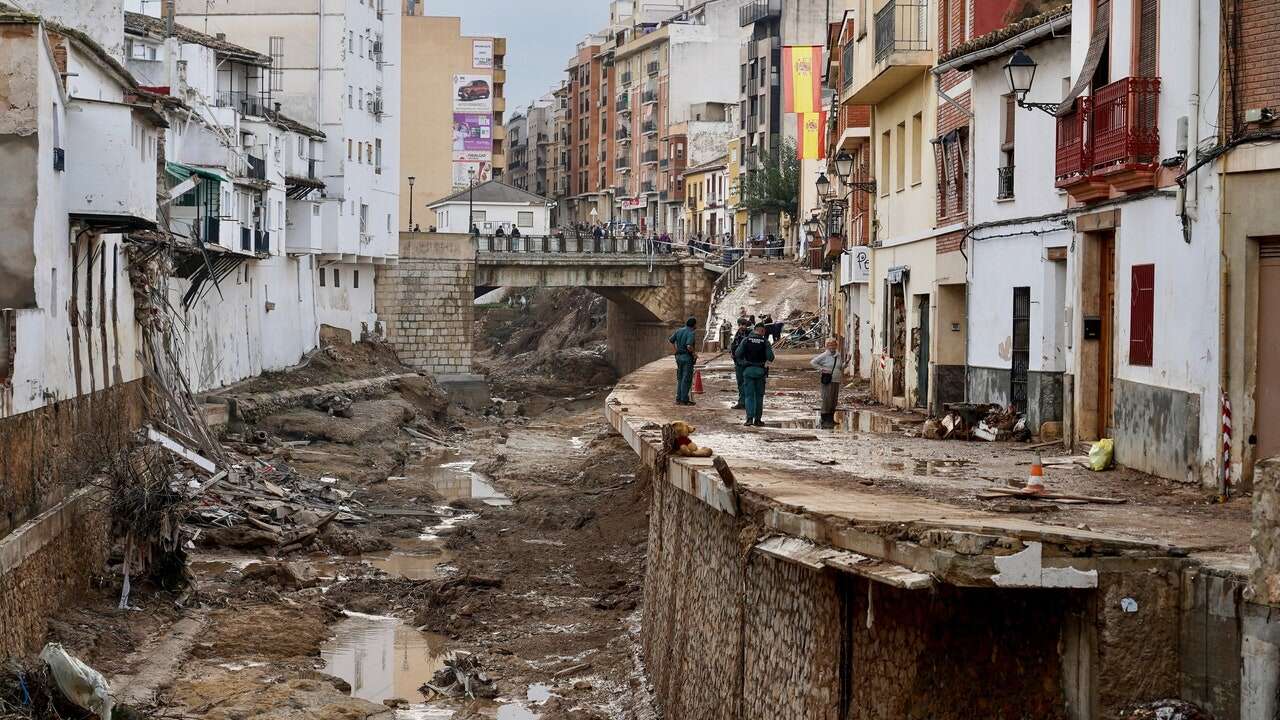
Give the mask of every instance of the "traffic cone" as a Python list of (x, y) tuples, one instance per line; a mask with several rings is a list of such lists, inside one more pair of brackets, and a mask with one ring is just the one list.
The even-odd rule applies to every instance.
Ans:
[(696, 394), (704, 394), (704, 390), (701, 372), (702, 371), (696, 368), (693, 380), (693, 388), (692, 392)]
[(1043, 468), (1041, 456), (1037, 451), (1029, 472), (1029, 476), (1025, 487), (1025, 491), (1032, 494), (1043, 494), (1045, 490), (1043, 479)]

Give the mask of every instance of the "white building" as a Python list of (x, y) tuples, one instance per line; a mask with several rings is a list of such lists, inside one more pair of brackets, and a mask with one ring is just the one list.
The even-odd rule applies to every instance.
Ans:
[(142, 376), (139, 350), (124, 233), (156, 227), (156, 162), (163, 117), (139, 98), (137, 85), (126, 69), (100, 43), (78, 30), (42, 21), (38, 16), (17, 12), (1, 14), (0, 72), (6, 79), (4, 108), (0, 110), (0, 127), (4, 128), (0, 151), (0, 225), (5, 231), (0, 253), (0, 419), (136, 381)]
[(1013, 405), (1026, 414), (1033, 430), (1046, 421), (1062, 421), (1062, 381), (1067, 368), (1067, 259), (1071, 236), (1066, 195), (1054, 187), (1054, 157), (1042, 149), (1054, 146), (1056, 119), (1047, 112), (1020, 109), (1011, 97), (1004, 65), (1015, 48), (1023, 45), (1037, 60), (1044, 91), (1055, 95), (1045, 101), (1061, 101), (1060, 84), (1051, 89), (1049, 80), (1070, 76), (1070, 11), (1055, 11), (967, 43), (964, 54), (939, 64), (933, 72), (940, 75), (954, 69), (971, 71), (972, 105), (972, 195), (968, 269), (968, 302), (966, 346), (966, 399), (971, 402)]
[(253, 0), (176, 0), (179, 20), (208, 34), (223, 34), (231, 41), (272, 57), (269, 82), (285, 113), (324, 132), (329, 150), (324, 157), (321, 252), (316, 259), (326, 272), (324, 286), (317, 283), (316, 302), (319, 322), (357, 334), (378, 330), (373, 302), (375, 266), (396, 261), (398, 253), (398, 215), (400, 106), (400, 6), (381, 0), (341, 0), (323, 5), (322, 13), (309, 4), (302, 12)]
[(517, 229), (522, 236), (545, 237), (550, 234), (550, 209), (552, 204), (549, 199), (506, 184), (498, 180), (492, 180), (428, 204), (428, 208), (436, 212), (438, 221), (437, 230), (442, 233), (468, 234), (469, 230), (468, 221), (483, 235), (493, 235), (500, 229), (507, 236)]

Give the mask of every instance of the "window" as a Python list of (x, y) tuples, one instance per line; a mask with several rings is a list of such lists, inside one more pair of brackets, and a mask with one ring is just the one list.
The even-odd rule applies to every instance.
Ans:
[(349, 85), (348, 88), (348, 93), (347, 97), (348, 101), (348, 108), (350, 109), (354, 107), (354, 90), (353, 86)]
[(534, 212), (517, 212), (517, 225), (520, 227), (533, 227), (534, 223)]
[(912, 150), (911, 160), (912, 168), (912, 185), (919, 185), (922, 181), (922, 162), (923, 140), (923, 117), (921, 113), (914, 114), (912, 122), (912, 138), (911, 136)]
[(475, 210), (472, 212), (473, 222), (479, 223), (486, 222), (487, 218), (487, 211), (479, 210)]
[(360, 206), (359, 223), (360, 221), (360, 234), (367, 234), (368, 230), (368, 217), (369, 205), (362, 203)]
[(997, 199), (1006, 199), (1014, 197), (1015, 139), (1015, 120), (1017, 112), (1016, 101), (1013, 94), (1003, 96), (1003, 105), (1000, 154), (998, 168), (998, 176)]
[(51, 268), (51, 280), (49, 302), (49, 306), (51, 317), (55, 318), (58, 316), (57, 299), (58, 292), (57, 271), (57, 267)]
[(338, 268), (333, 268), (332, 274), (333, 276), (333, 287), (338, 288), (340, 287), (340, 272)]
[(321, 210), (320, 205), (317, 203), (313, 203), (311, 207), (313, 217), (319, 217)]
[(882, 197), (887, 196), (890, 188), (890, 154), (891, 146), (890, 131), (882, 132), (880, 152), (880, 177), (878, 183)]
[(1132, 266), (1131, 287), (1130, 339), (1129, 361), (1132, 366), (1151, 366), (1153, 362), (1154, 278), (1154, 264)]
[(359, 272), (356, 268), (353, 272), (353, 288), (359, 289)]
[(382, 158), (382, 139), (375, 139), (375, 155), (374, 157), (375, 173), (381, 174)]
[(322, 267), (319, 272), (319, 283), (320, 287), (326, 287), (326, 272)]
[(359, 90), (357, 97), (358, 97), (358, 101), (357, 99), (359, 109), (364, 109), (365, 105), (365, 98), (366, 94), (364, 89), (362, 86)]
[(306, 139), (302, 136), (298, 136), (297, 141), (297, 152), (299, 158), (306, 158), (305, 150), (306, 152)]
[(353, 157), (353, 142), (349, 137), (347, 140), (348, 160), (351, 160)]
[(906, 176), (906, 122), (898, 123), (896, 131), (897, 134), (895, 146), (896, 153), (895, 164), (896, 177), (895, 180), (895, 190), (900, 191), (905, 190)]
[(350, 30), (348, 32), (348, 52), (355, 52), (355, 42), (354, 31)]

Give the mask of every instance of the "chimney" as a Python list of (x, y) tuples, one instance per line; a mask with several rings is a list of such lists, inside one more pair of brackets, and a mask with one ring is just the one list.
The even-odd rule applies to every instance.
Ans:
[(222, 32), (218, 32), (215, 36), (217, 40), (221, 41), (225, 41), (226, 39), (226, 33)]
[(162, 0), (161, 11), (161, 15), (164, 21), (166, 36), (171, 38), (175, 33), (175, 0)]

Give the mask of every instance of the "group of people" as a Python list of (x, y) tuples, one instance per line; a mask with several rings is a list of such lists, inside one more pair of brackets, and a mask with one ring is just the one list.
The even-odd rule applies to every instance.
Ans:
[[(772, 346), (780, 336), (783, 323), (773, 323), (770, 315), (758, 320), (745, 314), (745, 309), (737, 320), (737, 330), (730, 343), (730, 351), (733, 358), (737, 385), (737, 402), (732, 408), (746, 411), (744, 426), (764, 426), (762, 419), (766, 386), (770, 367), (776, 357)], [(820, 424), (822, 428), (834, 428), (840, 388), (848, 361), (841, 350), (838, 338), (827, 338), (823, 352), (810, 359), (810, 366), (818, 371), (821, 397)], [(691, 396), (696, 361), (696, 318), (691, 318), (668, 339), (674, 347), (677, 370), (676, 383), (676, 405), (695, 406)]]

